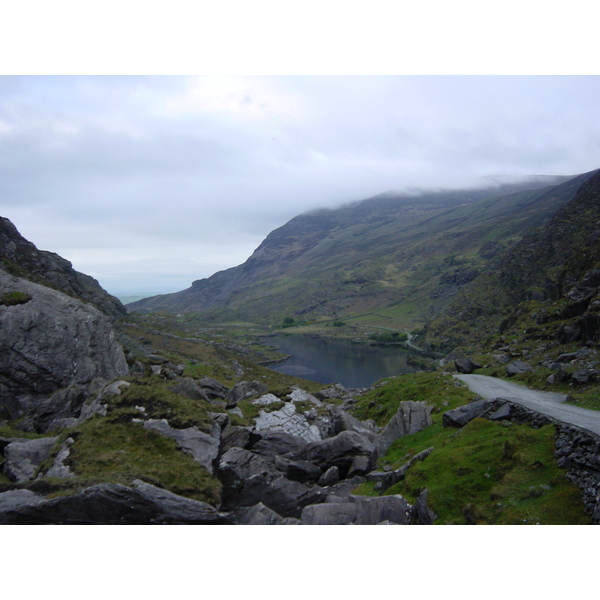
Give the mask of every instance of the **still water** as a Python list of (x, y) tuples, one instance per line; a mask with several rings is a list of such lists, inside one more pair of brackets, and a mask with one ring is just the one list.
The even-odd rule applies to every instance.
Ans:
[(280, 348), (282, 352), (292, 355), (286, 362), (268, 366), (274, 371), (316, 381), (324, 384), (339, 383), (348, 388), (362, 388), (371, 386), (377, 379), (416, 371), (406, 362), (410, 352), (401, 348), (385, 347), (375, 347), (359, 344), (353, 344), (345, 340), (322, 339), (299, 335), (278, 334), (265, 340), (266, 344)]

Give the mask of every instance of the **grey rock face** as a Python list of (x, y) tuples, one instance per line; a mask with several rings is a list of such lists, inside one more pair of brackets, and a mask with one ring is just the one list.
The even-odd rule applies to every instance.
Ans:
[(255, 395), (262, 394), (266, 392), (268, 388), (265, 384), (257, 381), (248, 382), (244, 381), (237, 384), (227, 394), (225, 398), (227, 404), (227, 408), (231, 408), (236, 406), (237, 402)]
[(295, 453), (301, 450), (307, 444), (306, 440), (301, 437), (287, 433), (283, 431), (265, 429), (254, 432), (251, 437), (249, 449), (258, 454), (271, 456), (280, 455), (282, 456)]
[(284, 517), (299, 517), (302, 509), (305, 505), (323, 502), (327, 496), (319, 487), (310, 487), (302, 483), (290, 480), (283, 476), (275, 465), (275, 459), (261, 456), (240, 448), (232, 448), (222, 456), (219, 468), (219, 478), (223, 484), (223, 505), (229, 509), (254, 506), (260, 502)]
[[(74, 270), (71, 263), (67, 260), (54, 253), (38, 250), (35, 245), (22, 237), (12, 222), (0, 216), (0, 258), (5, 259), (18, 266), (20, 273), (27, 273), (23, 277), (29, 280), (36, 281), (44, 285), (49, 285), (69, 295), (74, 296), (91, 303), (104, 313), (114, 317), (120, 317), (125, 315), (127, 311), (120, 301), (106, 292), (94, 278)], [(0, 269), (6, 269), (5, 265), (0, 260)]]
[(377, 497), (350, 497), (348, 502), (319, 504), (306, 506), (302, 512), (301, 519), (302, 525), (341, 525), (345, 524), (374, 525), (386, 521), (397, 524), (411, 524), (412, 507), (401, 495)]
[(177, 429), (171, 428), (166, 419), (156, 420), (151, 419), (144, 422), (144, 428), (156, 431), (160, 434), (175, 440), (183, 451), (191, 455), (194, 460), (202, 465), (212, 474), (214, 474), (215, 464), (219, 451), (219, 440), (206, 433), (200, 431), (195, 427), (191, 427), (184, 429)]
[(252, 507), (236, 511), (236, 524), (245, 525), (285, 525), (300, 524), (299, 519), (291, 518), (284, 518), (266, 506), (262, 503), (259, 503)]
[(456, 370), (460, 373), (467, 374), (471, 374), (477, 369), (482, 367), (482, 365), (475, 362), (469, 358), (459, 358), (454, 361), (455, 366)]
[(208, 400), (207, 396), (203, 389), (191, 378), (183, 378), (178, 384), (171, 388), (171, 391), (188, 398), (196, 400), (202, 399), (204, 400)]
[(333, 434), (336, 435), (344, 431), (354, 431), (364, 436), (373, 441), (380, 431), (378, 427), (373, 423), (369, 421), (361, 422), (346, 411), (336, 407), (331, 411), (331, 415)]
[(302, 450), (291, 457), (296, 460), (306, 460), (325, 470), (333, 466), (337, 466), (342, 476), (346, 475), (351, 467), (356, 456), (363, 456), (370, 457), (375, 450), (375, 446), (370, 440), (358, 433), (353, 431), (344, 431), (334, 437), (323, 440), (310, 443)]
[(431, 406), (424, 402), (405, 401), (400, 403), (397, 413), (392, 417), (379, 436), (375, 440), (378, 456), (383, 456), (387, 450), (395, 440), (406, 435), (415, 433), (424, 429), (432, 424), (431, 413)]
[(40, 398), (75, 384), (87, 385), (96, 377), (111, 380), (128, 374), (128, 368), (122, 348), (117, 342), (109, 318), (93, 307), (52, 289), (9, 275), (0, 269), (0, 288), (5, 292), (22, 292), (32, 297), (27, 303), (11, 306), (0, 306), (0, 416), (11, 419), (17, 418), (36, 405)]
[(47, 500), (36, 494), (22, 490), (0, 494), (0, 524), (225, 524), (229, 522), (227, 517), (208, 504), (180, 496), (140, 481), (134, 481), (135, 488), (117, 484), (101, 484), (93, 486), (75, 495)]
[(53, 437), (28, 440), (23, 439), (15, 440), (10, 443), (5, 447), (4, 452), (5, 461), (4, 466), (4, 471), (6, 475), (20, 483), (26, 482), (33, 478), (36, 471), (43, 461), (49, 457), (52, 449), (58, 438)]
[(492, 406), (492, 402), (489, 400), (479, 400), (457, 408), (443, 414), (442, 422), (444, 427), (462, 427), (464, 426), (474, 419), (481, 416)]
[(312, 423), (304, 414), (297, 412), (296, 405), (292, 402), (286, 402), (282, 408), (278, 410), (269, 412), (261, 411), (259, 415), (255, 420), (255, 429), (259, 431), (267, 429), (276, 430), (302, 438), (307, 442), (321, 440), (321, 433), (318, 427)]
[(505, 367), (505, 371), (508, 376), (513, 376), (519, 374), (526, 373), (532, 369), (531, 365), (523, 361), (518, 360), (509, 364)]

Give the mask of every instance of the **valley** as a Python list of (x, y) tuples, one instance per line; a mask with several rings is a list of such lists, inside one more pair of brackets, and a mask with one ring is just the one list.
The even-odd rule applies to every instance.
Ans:
[[(300, 215), (271, 233), (244, 264), (195, 282), (189, 289), (124, 305), (58, 255), (37, 250), (6, 218), (0, 224), (0, 332), (0, 523), (117, 524), (583, 524), (600, 522), (600, 438), (596, 430), (514, 399), (503, 380), (560, 396), (562, 412), (600, 411), (600, 175), (597, 171), (505, 189), (437, 192), (406, 196), (384, 195), (338, 209)], [(305, 364), (284, 372), (285, 356), (302, 354), (301, 346), (277, 349), (268, 342), (285, 336), (293, 343), (310, 341), (318, 363), (332, 363), (332, 370), (320, 382)], [(334, 373), (359, 371), (381, 354), (390, 371), (342, 385)], [(464, 384), (483, 375), (499, 383), (491, 394)], [(353, 360), (337, 357), (341, 347), (355, 349)]]

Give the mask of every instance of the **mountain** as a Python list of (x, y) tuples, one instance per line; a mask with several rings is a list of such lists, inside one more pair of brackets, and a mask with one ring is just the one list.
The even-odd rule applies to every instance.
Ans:
[(494, 256), (517, 241), (526, 229), (539, 226), (572, 198), (578, 188), (592, 173), (574, 177), (542, 178), (487, 189), (385, 194), (333, 210), (322, 210), (297, 216), (281, 227), (271, 232), (245, 263), (194, 282), (190, 288), (177, 293), (157, 296), (128, 304), (128, 310), (142, 312), (201, 313), (203, 319), (224, 321), (247, 320), (274, 324), (284, 318), (308, 321), (322, 321), (335, 319), (366, 318), (370, 322), (411, 329), (440, 312), (460, 288), (483, 272)]
[(69, 261), (52, 252), (38, 250), (34, 244), (22, 237), (12, 222), (4, 217), (0, 217), (0, 268), (10, 274), (55, 289), (73, 297), (92, 304), (104, 313), (114, 317), (121, 317), (126, 314), (126, 310), (120, 301), (106, 292), (95, 279), (74, 269)]
[(449, 306), (426, 326), (424, 333), (430, 347), (440, 351), (448, 351), (459, 346), (490, 347), (501, 335), (515, 337), (521, 345), (551, 340), (556, 345), (595, 342), (600, 339), (599, 293), (600, 289), (600, 171), (596, 173), (581, 185), (573, 199), (561, 207), (544, 226), (526, 231), (520, 242), (495, 258), (488, 271), (465, 286)]

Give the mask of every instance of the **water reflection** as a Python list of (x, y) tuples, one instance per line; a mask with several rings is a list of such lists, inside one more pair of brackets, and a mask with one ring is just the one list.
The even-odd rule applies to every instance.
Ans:
[(278, 372), (313, 380), (324, 384), (340, 383), (346, 387), (368, 387), (381, 378), (416, 371), (407, 362), (409, 352), (405, 349), (385, 347), (374, 347), (366, 345), (355, 344), (342, 340), (314, 338), (300, 335), (279, 334), (266, 340), (267, 344), (281, 349), (284, 353), (293, 355), (286, 362), (268, 367)]

